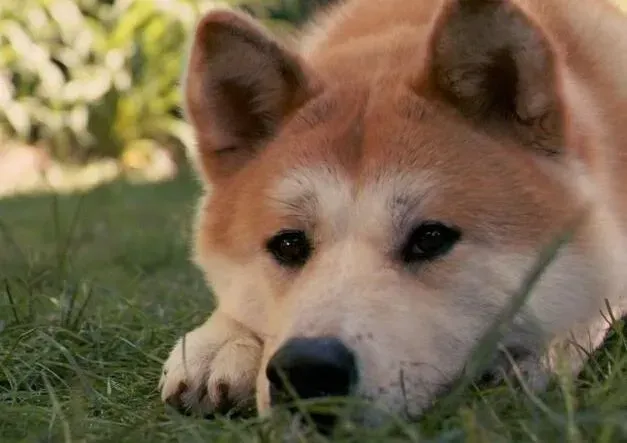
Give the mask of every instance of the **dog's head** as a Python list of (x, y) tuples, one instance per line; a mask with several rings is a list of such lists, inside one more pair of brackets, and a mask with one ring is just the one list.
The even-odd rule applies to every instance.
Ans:
[[(196, 31), (185, 81), (187, 114), (197, 134), (196, 166), (211, 189), (199, 212), (195, 253), (223, 308), (263, 336), (266, 348), (258, 384), (260, 408), (271, 403), (269, 378), (279, 390), (282, 370), (302, 396), (350, 393), (373, 400), (397, 413), (418, 414), (460, 373), (474, 345), (518, 289), (540, 252), (577, 214), (584, 200), (587, 139), (580, 137), (582, 125), (564, 99), (570, 84), (549, 39), (527, 14), (505, 1), (475, 0), (435, 8), (428, 25), (385, 33), (375, 38), (350, 41), (306, 57), (285, 47), (246, 16), (226, 11), (213, 11), (202, 19)], [(585, 233), (580, 235), (559, 255), (509, 329), (503, 343), (532, 355), (540, 353), (551, 335), (562, 332), (597, 308), (586, 295), (601, 283)]]

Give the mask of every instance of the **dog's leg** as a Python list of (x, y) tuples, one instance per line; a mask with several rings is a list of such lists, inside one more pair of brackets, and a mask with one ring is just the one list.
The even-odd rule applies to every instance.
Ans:
[(177, 408), (194, 414), (209, 415), (254, 406), (255, 400), (255, 384), (262, 352), (262, 343), (251, 331), (218, 309), (204, 324), (188, 333), (177, 342), (164, 365), (163, 371), (159, 385), (163, 401)]

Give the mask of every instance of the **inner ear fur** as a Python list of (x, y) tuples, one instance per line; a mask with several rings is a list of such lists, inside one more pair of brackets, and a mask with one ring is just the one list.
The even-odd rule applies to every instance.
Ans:
[(205, 15), (196, 27), (184, 82), (186, 113), (194, 129), (197, 141), (196, 159), (204, 173), (213, 181), (233, 174), (255, 155), (276, 133), (284, 120), (314, 95), (316, 87), (312, 77), (299, 58), (271, 36), (247, 14), (230, 10), (215, 10)]
[(510, 0), (451, 0), (437, 19), (431, 39), (431, 57), (430, 80), (436, 91), (466, 117), (490, 130), (500, 131), (515, 137), (524, 144), (548, 154), (560, 154), (564, 145), (564, 114), (556, 71), (556, 57), (549, 41), (542, 30), (517, 6)]

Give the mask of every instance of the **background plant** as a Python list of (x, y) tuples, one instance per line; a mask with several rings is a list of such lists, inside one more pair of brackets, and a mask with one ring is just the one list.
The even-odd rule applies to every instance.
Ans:
[[(174, 147), (190, 143), (189, 127), (181, 120), (179, 81), (187, 38), (200, 14), (218, 2), (186, 0), (4, 0), (0, 6), (0, 134), (30, 144), (39, 144), (62, 160), (81, 161), (97, 156), (118, 157), (126, 150), (153, 143)], [(282, 0), (277, 2), (252, 2), (248, 9), (271, 21), (299, 21), (304, 15), (296, 2)]]

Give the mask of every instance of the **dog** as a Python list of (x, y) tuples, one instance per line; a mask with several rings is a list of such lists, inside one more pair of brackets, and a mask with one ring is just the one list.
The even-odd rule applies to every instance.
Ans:
[(367, 403), (354, 418), (365, 425), (379, 426), (389, 413), (409, 419), (421, 416), (462, 374), (478, 343), (517, 293), (547, 245), (576, 225), (505, 327), (498, 342), (531, 389), (542, 391), (558, 369), (558, 359), (576, 374), (607, 334), (610, 320), (625, 315), (627, 241), (627, 138), (627, 19), (614, 5), (598, 0), (347, 0), (334, 2), (306, 26), (295, 44), (277, 38), (243, 12), (218, 8), (201, 17), (193, 36), (183, 82), (185, 112), (198, 141), (191, 158), (205, 187), (196, 218), (192, 257), (214, 292), (218, 305), (207, 321), (178, 340), (164, 366), (159, 388), (164, 402), (197, 414), (215, 414), (253, 402), (262, 416), (285, 402), (288, 390), (301, 398), (351, 397)]

